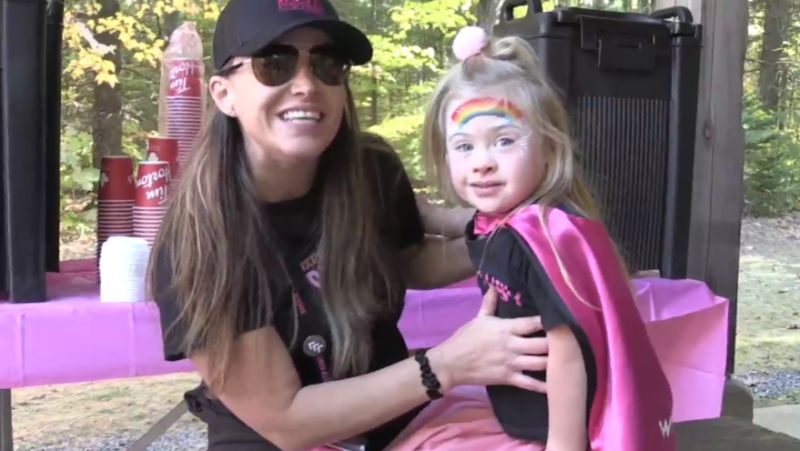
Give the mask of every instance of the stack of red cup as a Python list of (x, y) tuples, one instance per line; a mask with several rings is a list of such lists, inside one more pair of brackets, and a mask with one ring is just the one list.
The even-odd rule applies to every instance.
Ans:
[(104, 156), (101, 160), (101, 168), (98, 192), (97, 227), (97, 261), (99, 261), (102, 246), (110, 236), (132, 236), (134, 231), (133, 220), (133, 213), (135, 190), (133, 179), (133, 160), (128, 156)]
[(165, 105), (166, 133), (168, 137), (177, 139), (179, 144), (178, 158), (179, 168), (183, 167), (188, 159), (202, 126), (204, 109), (203, 100), (203, 62), (200, 60), (176, 58), (166, 62), (169, 66), (169, 78), (166, 92)]
[[(152, 136), (147, 138), (146, 161), (161, 161), (169, 163), (170, 173), (170, 183), (175, 182), (179, 176), (179, 165), (178, 161), (179, 149), (179, 140), (172, 138)], [(169, 190), (171, 194), (174, 190)]]
[(170, 170), (168, 162), (160, 161), (143, 161), (139, 163), (135, 191), (135, 202), (133, 208), (133, 235), (144, 239), (152, 246), (163, 218), (167, 210), (168, 190), (170, 179)]

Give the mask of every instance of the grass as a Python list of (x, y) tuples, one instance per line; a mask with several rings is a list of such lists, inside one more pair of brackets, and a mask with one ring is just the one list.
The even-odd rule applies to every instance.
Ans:
[[(737, 329), (736, 373), (740, 374), (787, 370), (800, 371), (800, 218), (794, 218), (744, 221), (742, 232), (742, 245), (740, 257), (739, 294)], [(779, 398), (758, 400), (759, 405), (800, 403), (800, 392)]]
[[(16, 449), (36, 449), (58, 446), (72, 446), (85, 450), (90, 438), (103, 437), (109, 438), (143, 433), (156, 421), (181, 400), (185, 391), (196, 386), (199, 379), (195, 374), (184, 374), (123, 380), (38, 387), (12, 390), (13, 426)], [(187, 414), (182, 421), (196, 421)]]
[[(183, 392), (197, 384), (197, 375), (186, 374), (125, 380), (20, 389), (13, 391), (15, 445), (20, 449), (36, 449), (58, 445), (72, 445), (84, 450), (89, 437), (115, 437), (129, 433), (141, 433), (182, 399)], [(800, 370), (800, 219), (746, 220), (743, 225), (740, 267), (737, 351), (737, 375), (768, 370)], [(73, 257), (94, 254), (93, 244), (82, 240), (72, 241), (72, 247), (64, 252)], [(777, 399), (759, 400), (759, 404), (800, 403), (800, 393)], [(182, 422), (197, 422), (187, 414)]]

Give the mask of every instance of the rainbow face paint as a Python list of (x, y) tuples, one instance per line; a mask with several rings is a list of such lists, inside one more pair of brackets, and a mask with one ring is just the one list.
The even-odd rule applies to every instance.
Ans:
[(521, 110), (509, 100), (486, 97), (480, 97), (463, 100), (455, 99), (449, 106), (447, 113), (448, 120), (446, 126), (447, 148), (448, 152), (473, 154), (473, 150), (506, 153), (512, 150), (527, 153), (530, 136), (532, 132), (530, 127), (525, 121)]
[(477, 98), (466, 101), (454, 110), (450, 117), (452, 123), (458, 128), (462, 128), (474, 118), (484, 116), (492, 116), (507, 119), (514, 122), (523, 122), (523, 116), (519, 108), (509, 101), (501, 100), (490, 98)]
[(453, 99), (447, 106), (445, 114), (446, 158), (452, 185), (459, 196), (479, 210), (485, 212), (509, 212), (533, 193), (541, 180), (544, 163), (537, 145), (537, 136), (519, 107), (505, 99), (482, 97), (473, 98), (462, 97)]

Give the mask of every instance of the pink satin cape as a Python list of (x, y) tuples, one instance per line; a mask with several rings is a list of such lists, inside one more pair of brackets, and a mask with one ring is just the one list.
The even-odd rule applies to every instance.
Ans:
[[(534, 204), (507, 218), (476, 215), (475, 234), (489, 234), (497, 227), (507, 227), (514, 231), (524, 246), (532, 252), (531, 258), (537, 258), (570, 312), (587, 337), (597, 363), (597, 389), (590, 409), (588, 433), (592, 451), (674, 451), (676, 447), (672, 424), (672, 397), (671, 390), (636, 306), (630, 286), (605, 227), (599, 222), (575, 216), (555, 208), (547, 209), (545, 216), (549, 239), (543, 225), (543, 208)], [(568, 274), (573, 290), (563, 275)]]

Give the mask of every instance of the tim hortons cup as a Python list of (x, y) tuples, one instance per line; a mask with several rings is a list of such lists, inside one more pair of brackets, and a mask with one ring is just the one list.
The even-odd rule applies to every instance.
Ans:
[(105, 204), (98, 207), (97, 213), (98, 221), (105, 220), (109, 220), (113, 222), (124, 221), (130, 221), (132, 217), (133, 213), (132, 209), (132, 205), (128, 205), (124, 208), (115, 209), (109, 208)]
[(169, 163), (170, 173), (172, 179), (177, 178), (178, 172), (178, 154), (179, 144), (177, 139), (165, 137), (147, 137), (147, 161), (163, 161)]
[(169, 75), (167, 91), (167, 97), (172, 98), (179, 97), (198, 98), (202, 98), (202, 61), (191, 59), (174, 59), (169, 62)]
[(139, 227), (139, 226), (158, 225), (166, 214), (166, 209), (155, 207), (157, 208), (145, 208), (137, 209), (134, 213), (132, 223)]
[(202, 105), (204, 100), (202, 96), (197, 96), (193, 97), (168, 97), (165, 99), (168, 106), (183, 106), (187, 105), (191, 106)]
[(134, 196), (133, 169), (133, 164), (132, 159), (128, 156), (104, 156), (101, 160), (101, 168), (98, 191), (98, 201), (102, 202), (117, 203), (122, 203), (133, 200)]
[(194, 96), (192, 97), (166, 97), (164, 106), (167, 108), (167, 112), (174, 111), (203, 111), (204, 101), (203, 96)]
[(202, 122), (204, 115), (204, 110), (199, 102), (196, 106), (183, 105), (179, 106), (171, 105), (166, 108), (165, 112), (166, 114), (165, 119), (170, 120), (180, 119), (191, 120)]
[(113, 172), (121, 171), (123, 174), (128, 172), (133, 173), (133, 162), (131, 157), (126, 155), (115, 155), (113, 156), (103, 156), (101, 159), (101, 170)]
[(165, 206), (168, 198), (167, 194), (168, 186), (170, 179), (170, 168), (168, 162), (160, 161), (143, 161), (139, 163), (138, 172), (136, 180), (135, 203), (135, 207), (158, 207)]
[(176, 116), (177, 117), (169, 118), (165, 122), (168, 128), (173, 129), (179, 131), (187, 130), (188, 131), (199, 130), (202, 126), (202, 119), (198, 117), (196, 118), (189, 117), (185, 117), (185, 115), (180, 115), (180, 117)]

